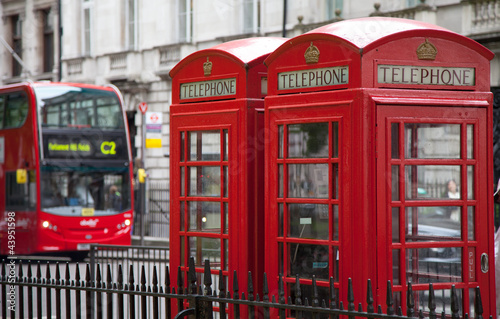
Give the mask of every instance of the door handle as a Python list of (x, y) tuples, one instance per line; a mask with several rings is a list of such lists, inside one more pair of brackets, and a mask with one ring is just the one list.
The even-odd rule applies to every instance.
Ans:
[(481, 256), (480, 264), (481, 266), (481, 270), (483, 273), (487, 273), (489, 270), (489, 259), (488, 254), (484, 253)]

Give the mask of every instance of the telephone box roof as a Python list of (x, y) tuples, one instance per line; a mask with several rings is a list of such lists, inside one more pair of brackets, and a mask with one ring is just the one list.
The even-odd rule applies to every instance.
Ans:
[(169, 73), (171, 77), (174, 77), (184, 66), (201, 57), (217, 55), (225, 56), (239, 64), (243, 67), (250, 67), (264, 59), (272, 52), (286, 41), (286, 38), (272, 37), (253, 37), (225, 42), (214, 46), (210, 48), (197, 51), (189, 55), (180, 61)]
[(266, 59), (266, 65), (268, 65), (283, 52), (287, 50), (292, 46), (305, 41), (324, 39), (343, 43), (354, 50), (358, 50), (362, 54), (374, 49), (387, 42), (407, 37), (418, 36), (446, 38), (459, 43), (476, 51), (491, 61), (494, 55), (491, 51), (471, 39), (439, 26), (424, 22), (406, 19), (382, 17), (369, 17), (367, 18), (361, 18), (345, 20), (320, 27), (291, 39), (281, 46)]

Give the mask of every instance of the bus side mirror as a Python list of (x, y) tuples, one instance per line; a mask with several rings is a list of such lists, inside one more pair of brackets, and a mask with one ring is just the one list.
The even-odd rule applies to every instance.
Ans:
[(16, 182), (19, 184), (25, 184), (27, 181), (27, 170), (25, 169), (17, 169), (16, 172)]
[(141, 168), (140, 167), (137, 172), (139, 183), (145, 183), (145, 182), (147, 175), (145, 171), (145, 169)]

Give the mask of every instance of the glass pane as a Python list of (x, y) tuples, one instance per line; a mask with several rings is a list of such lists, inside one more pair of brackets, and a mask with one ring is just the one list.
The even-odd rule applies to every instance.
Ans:
[(288, 233), (290, 237), (316, 239), (328, 239), (329, 230), (328, 217), (328, 205), (324, 204), (288, 204), (289, 214), (289, 229)]
[[(451, 206), (433, 206), (429, 207), (406, 207), (406, 241), (442, 241), (461, 240), (461, 235), (460, 208)], [(455, 220), (450, 216), (457, 211), (458, 220)]]
[(279, 203), (278, 206), (278, 237), (283, 237), (284, 230), (284, 205), (281, 203)]
[(189, 208), (189, 231), (203, 231), (220, 232), (221, 222), (220, 202), (188, 202)]
[(183, 166), (181, 167), (180, 168), (180, 196), (185, 196), (185, 167)]
[(398, 201), (400, 200), (399, 193), (399, 166), (397, 165), (393, 165), (392, 168), (392, 180), (391, 178), (392, 184), (392, 200), (394, 201)]
[(468, 222), (468, 240), (475, 240), (475, 207), (469, 206), (468, 208), (467, 206), (468, 216), (467, 215)]
[(223, 166), (223, 182), (224, 180), (223, 189), (223, 197), (228, 197), (228, 168), (227, 166)]
[(278, 166), (278, 196), (279, 198), (283, 198), (284, 196), (284, 179), (283, 166), (284, 165), (280, 164)]
[(228, 130), (226, 129), (227, 130), (223, 130), (224, 138), (223, 159), (225, 161), (229, 160), (228, 159)]
[(467, 165), (467, 198), (470, 199), (475, 199), (474, 190), (474, 166), (469, 165), (468, 167)]
[(333, 171), (332, 175), (333, 179), (334, 180), (332, 184), (334, 188), (333, 191), (333, 199), (339, 199), (339, 164), (335, 163), (333, 165)]
[(180, 145), (180, 161), (183, 162), (185, 161), (185, 132), (181, 132), (180, 134), (181, 138)]
[(392, 261), (393, 267), (392, 265), (393, 271), (393, 285), (400, 285), (400, 250), (395, 249), (395, 250), (392, 251)]
[(224, 269), (228, 270), (228, 254), (229, 256), (228, 250), (229, 252), (228, 244), (228, 240), (226, 239), (223, 240), (224, 246)]
[(474, 125), (469, 124), (468, 126), (467, 124), (467, 158), (469, 159), (473, 159), (474, 157), (474, 137), (473, 135)]
[(405, 158), (440, 158), (444, 159), (455, 158), (460, 158), (460, 124), (439, 124), (417, 123), (407, 123), (405, 126)]
[[(460, 173), (460, 165), (415, 165), (413, 166), (405, 166), (406, 186), (406, 199), (428, 199), (432, 198), (447, 199), (460, 199), (461, 174)], [(448, 182), (453, 181), (456, 187), (452, 187), (454, 186)]]
[(328, 246), (323, 245), (297, 244), (288, 244), (289, 248), (290, 263), (288, 276), (294, 276), (298, 274), (300, 278), (307, 278), (311, 279), (314, 274), (317, 279), (322, 279), (327, 280), (329, 277), (329, 261)]
[(189, 196), (220, 196), (221, 192), (220, 170), (220, 166), (200, 166), (196, 167), (190, 167), (190, 181)]
[(194, 257), (195, 262), (195, 266), (200, 267), (204, 267), (204, 261), (208, 259), (210, 263), (211, 269), (221, 269), (221, 240), (216, 238), (189, 237), (189, 247), (190, 257)]
[(184, 237), (182, 236), (180, 236), (180, 266), (184, 266), (185, 264), (185, 246)]
[(185, 229), (185, 202), (181, 201), (183, 202), (180, 202), (180, 231), (184, 231)]
[(284, 156), (284, 127), (283, 125), (279, 125), (278, 128), (278, 158), (283, 158)]
[(289, 180), (288, 197), (297, 198), (328, 198), (328, 164), (292, 164), (288, 166), (288, 174)]
[(333, 236), (333, 240), (338, 241), (339, 239), (339, 211), (338, 205), (333, 205)]
[(399, 207), (393, 207), (392, 210), (392, 242), (397, 243), (401, 242), (400, 241), (400, 220)]
[(391, 123), (391, 158), (394, 159), (399, 159), (400, 155), (399, 154), (399, 123)]
[(230, 205), (226, 202), (223, 203), (224, 215), (224, 234), (227, 234), (228, 232), (228, 226), (229, 222), (228, 220), (229, 206)]
[(212, 160), (217, 161), (221, 159), (220, 131), (206, 131), (204, 132), (189, 132), (190, 148), (190, 161), (208, 161)]
[(306, 123), (300, 124), (288, 125), (288, 157), (293, 158), (314, 158), (323, 157), (327, 158), (329, 156), (328, 141), (328, 123)]
[(462, 256), (461, 249), (457, 247), (441, 247), (439, 248), (430, 248), (408, 249), (406, 253), (407, 275), (407, 281), (410, 281), (414, 284), (423, 284), (441, 282), (462, 282)]
[[(284, 274), (284, 258), (278, 258), (278, 264), (279, 274)], [(283, 243), (279, 242), (278, 245), (278, 256), (284, 256)]]
[(338, 122), (333, 122), (332, 125), (332, 132), (333, 148), (332, 157), (334, 158), (338, 158), (339, 154), (339, 126)]

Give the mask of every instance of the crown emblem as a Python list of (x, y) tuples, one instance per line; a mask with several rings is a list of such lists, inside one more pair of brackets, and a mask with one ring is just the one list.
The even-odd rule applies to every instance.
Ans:
[(320, 53), (317, 47), (313, 45), (312, 41), (310, 45), (308, 48), (307, 48), (304, 54), (305, 59), (307, 64), (316, 63), (319, 61), (319, 55)]
[(204, 75), (206, 76), (210, 76), (212, 71), (212, 62), (210, 62), (208, 57), (207, 56), (207, 60), (203, 65)]
[(437, 50), (435, 46), (426, 39), (424, 43), (420, 44), (416, 51), (418, 59), (421, 60), (435, 60), (437, 54)]

